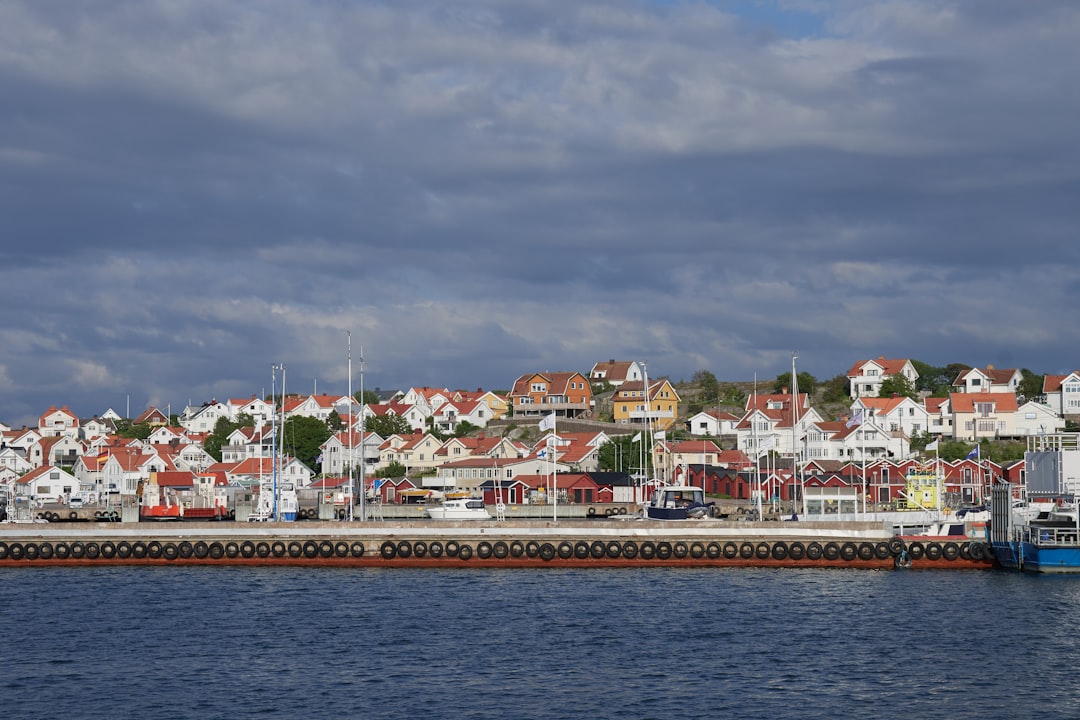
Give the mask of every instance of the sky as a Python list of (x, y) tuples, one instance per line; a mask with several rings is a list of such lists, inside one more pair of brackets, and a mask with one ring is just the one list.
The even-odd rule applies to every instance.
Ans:
[(2, 0), (0, 18), (0, 422), (21, 427), (55, 404), (86, 418), (112, 408), (122, 414), (269, 393), (274, 364), (284, 364), (288, 391), (342, 393), (352, 390), (421, 387), (508, 389), (519, 375), (540, 371), (581, 371), (608, 359), (644, 361), (651, 376), (687, 380), (703, 368), (723, 380), (772, 379), (792, 367), (824, 380), (847, 372), (856, 361), (879, 356), (1060, 373), (1080, 368), (1080, 324), (1072, 316), (1080, 291), (1080, 132), (1080, 4), (1069, 0), (779, 0), (696, 2), (634, 0), (407, 2), (348, 0), (107, 0), (79, 3)]

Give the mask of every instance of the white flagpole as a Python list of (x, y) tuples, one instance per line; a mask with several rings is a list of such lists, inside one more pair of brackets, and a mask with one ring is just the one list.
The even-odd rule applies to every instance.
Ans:
[[(553, 521), (557, 521), (557, 505), (558, 501), (557, 478), (557, 468), (553, 466), (551, 475), (552, 479), (551, 485), (553, 490)], [(554, 413), (552, 413), (552, 427), (553, 439), (557, 439), (557, 419)], [(549, 440), (547, 448), (550, 464), (553, 453), (552, 444)]]

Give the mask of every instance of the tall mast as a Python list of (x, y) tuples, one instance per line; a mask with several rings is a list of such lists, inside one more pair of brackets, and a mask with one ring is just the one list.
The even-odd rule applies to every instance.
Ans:
[(351, 345), (351, 331), (347, 331), (347, 357), (348, 403), (347, 442), (349, 463), (348, 470), (348, 483), (346, 520), (353, 521), (354, 489), (354, 481), (353, 466), (355, 462), (353, 443), (353, 406), (354, 400), (352, 390), (352, 368)]
[(793, 421), (792, 426), (793, 446), (792, 451), (793, 469), (792, 467), (795, 484), (799, 489), (802, 506), (802, 513), (805, 518), (806, 508), (805, 489), (802, 484), (802, 480), (799, 474), (798, 463), (798, 426), (799, 422), (798, 407), (798, 383), (795, 362), (797, 356), (794, 351), (792, 354), (792, 370), (791, 374), (792, 378), (792, 413)]
[(360, 444), (360, 474), (359, 478), (360, 494), (360, 503), (361, 509), (360, 520), (364, 522), (367, 518), (366, 509), (366, 482), (365, 477), (366, 471), (365, 464), (365, 438), (366, 416), (363, 403), (364, 391), (364, 369), (363, 350), (361, 345), (359, 358), (360, 370), (360, 387), (361, 407), (360, 430), (359, 434)]

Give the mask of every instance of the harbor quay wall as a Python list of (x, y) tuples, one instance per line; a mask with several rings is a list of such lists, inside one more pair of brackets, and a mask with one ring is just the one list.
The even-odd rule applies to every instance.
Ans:
[(987, 569), (994, 566), (990, 545), (975, 538), (910, 539), (895, 537), (878, 524), (862, 522), (734, 522), (707, 520), (669, 523), (643, 520), (554, 522), (513, 520), (504, 522), (451, 521), (294, 523), (175, 522), (171, 523), (10, 524), (0, 527), (0, 566), (68, 566), (140, 564), (161, 565), (279, 565), (339, 567), (458, 567), (485, 568), (602, 567), (836, 567), (870, 569), (918, 568)]

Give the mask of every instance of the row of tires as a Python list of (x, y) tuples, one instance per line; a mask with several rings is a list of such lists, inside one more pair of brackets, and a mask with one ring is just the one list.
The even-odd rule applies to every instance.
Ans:
[(144, 558), (174, 560), (178, 558), (214, 559), (257, 558), (358, 558), (364, 556), (365, 548), (362, 542), (328, 541), (306, 541), (240, 542), (225, 542), (183, 541), (178, 543), (157, 541), (81, 542), (0, 543), (0, 560), (83, 559)]
[(773, 542), (667, 542), (602, 540), (552, 543), (532, 540), (482, 541), (473, 545), (450, 541), (444, 544), (437, 542), (384, 541), (380, 548), (380, 556), (387, 561), (397, 558), (447, 556), (467, 560), (475, 556), (481, 559), (528, 558), (548, 561), (556, 559), (654, 559), (685, 558), (719, 560), (825, 560), (862, 561), (896, 559), (902, 557), (954, 560), (958, 558), (981, 561), (989, 558), (990, 546), (978, 542), (916, 543), (907, 544), (899, 537), (886, 542)]
[[(378, 552), (384, 560), (445, 557), (468, 560), (475, 556), (481, 559), (527, 558), (548, 561), (556, 559), (628, 559), (659, 560), (691, 558), (791, 561), (808, 560), (847, 561), (940, 559), (985, 561), (993, 559), (991, 546), (980, 542), (905, 542), (898, 537), (886, 542), (750, 542), (690, 542), (583, 541), (539, 542), (535, 540), (483, 541), (473, 544), (454, 541), (384, 541)], [(156, 541), (0, 543), (0, 560), (148, 558), (152, 559), (293, 558), (359, 558), (365, 555), (364, 543), (326, 540), (211, 542), (160, 542)]]

